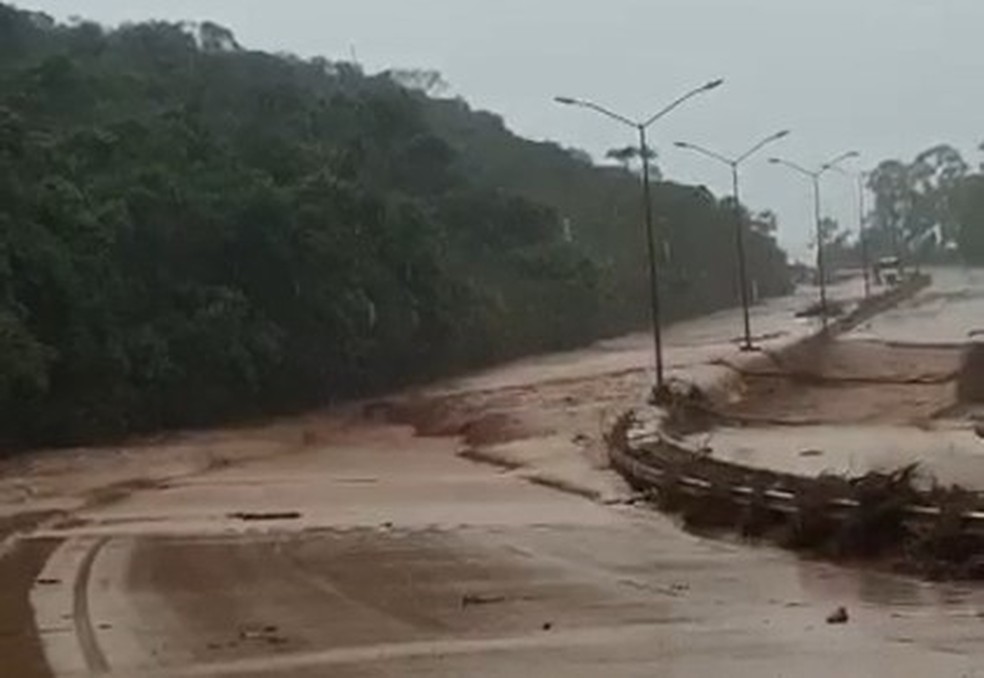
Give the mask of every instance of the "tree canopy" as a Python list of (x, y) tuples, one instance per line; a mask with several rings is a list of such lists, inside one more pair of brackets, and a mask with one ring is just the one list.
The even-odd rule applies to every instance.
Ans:
[[(584, 153), (517, 137), (492, 113), (476, 111), (459, 99), (438, 97), (444, 85), (438, 74), (401, 70), (367, 76), (357, 65), (251, 51), (217, 24), (140, 23), (109, 30), (84, 20), (66, 24), (0, 4), (0, 442), (5, 446), (70, 443), (277, 412), (360, 395), (531, 352), (560, 349), (643, 325), (646, 289), (638, 177), (626, 168), (595, 166)], [(737, 300), (730, 211), (705, 189), (657, 182), (654, 197), (669, 317), (677, 318), (732, 305)], [(786, 262), (771, 233), (749, 215), (749, 251), (759, 292), (772, 295), (788, 290)]]
[(906, 258), (952, 261), (956, 257), (973, 264), (984, 264), (984, 176), (974, 172), (954, 147), (941, 143), (921, 152), (909, 163), (896, 160), (883, 160), (869, 176), (867, 186), (876, 195), (874, 208), (868, 219), (871, 243), (878, 254), (901, 255)]

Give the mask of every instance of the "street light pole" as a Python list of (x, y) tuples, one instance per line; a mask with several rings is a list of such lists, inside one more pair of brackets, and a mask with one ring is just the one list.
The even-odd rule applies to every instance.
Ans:
[(866, 221), (865, 190), (866, 190), (865, 182), (866, 172), (860, 172), (857, 177), (859, 220), (859, 242), (861, 254), (863, 270), (864, 290), (865, 299), (870, 298), (871, 289), (870, 272), (870, 265), (867, 236)]
[(739, 167), (752, 156), (767, 145), (784, 138), (791, 133), (787, 130), (783, 130), (764, 139), (740, 156), (733, 159), (695, 144), (684, 142), (676, 142), (675, 147), (690, 150), (723, 163), (730, 167), (732, 174), (737, 265), (739, 274), (740, 297), (742, 306), (744, 331), (742, 350), (747, 351), (755, 350), (752, 337), (750, 314), (750, 299), (747, 275), (747, 259), (745, 249), (743, 216), (741, 208), (739, 185)]
[(647, 247), (648, 267), (650, 287), (650, 311), (652, 323), (655, 359), (656, 380), (654, 396), (663, 391), (665, 384), (665, 374), (662, 344), (661, 307), (658, 276), (657, 251), (651, 197), (649, 150), (646, 131), (649, 127), (682, 104), (694, 97), (717, 88), (724, 83), (719, 79), (707, 83), (686, 93), (644, 121), (633, 120), (590, 101), (568, 97), (554, 97), (557, 103), (589, 109), (634, 129), (638, 135), (639, 149), (642, 166), (642, 174), (644, 209), (644, 224)]
[(643, 171), (642, 176), (644, 208), (644, 220), (646, 236), (648, 267), (648, 274), (650, 286), (650, 310), (653, 335), (656, 377), (656, 389), (662, 389), (664, 385), (664, 370), (662, 344), (661, 319), (661, 300), (658, 284), (657, 255), (653, 219), (649, 164), (649, 152), (645, 126), (641, 124), (637, 126), (639, 137), (640, 151)]
[(836, 166), (830, 166), (832, 170), (854, 179), (855, 188), (857, 192), (858, 210), (858, 233), (864, 285), (864, 299), (870, 298), (871, 287), (870, 276), (870, 263), (869, 259), (866, 226), (865, 187), (866, 172), (862, 171), (854, 175)]
[(817, 248), (817, 262), (820, 293), (820, 309), (824, 331), (828, 328), (828, 313), (826, 279), (826, 273), (820, 191), (820, 178), (829, 171), (836, 170), (839, 164), (849, 159), (859, 157), (859, 152), (851, 151), (842, 154), (824, 164), (816, 171), (809, 170), (795, 163), (778, 158), (770, 158), (769, 163), (782, 165), (812, 180), (814, 192), (814, 205)]
[(739, 182), (738, 163), (732, 163), (732, 172), (736, 245), (738, 264), (740, 293), (743, 315), (744, 343), (741, 350), (751, 351), (755, 349), (752, 339), (750, 316), (746, 258), (743, 230), (744, 230), (739, 191)]
[(821, 174), (817, 172), (812, 175), (814, 192), (814, 200), (817, 248), (817, 262), (820, 291), (820, 299), (823, 329), (827, 330), (828, 325), (827, 282), (825, 259), (825, 241), (822, 223), (820, 189), (820, 178)]

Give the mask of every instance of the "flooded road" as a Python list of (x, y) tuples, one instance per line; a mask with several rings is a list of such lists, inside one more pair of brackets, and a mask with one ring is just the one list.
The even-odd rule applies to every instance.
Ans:
[(852, 333), (849, 338), (868, 339), (898, 343), (960, 345), (975, 337), (984, 337), (984, 268), (938, 268), (927, 271), (933, 276), (933, 285), (914, 298), (875, 318)]
[[(881, 675), (905, 671), (966, 676), (979, 663), (981, 594), (967, 588), (935, 586), (799, 560), (782, 552), (705, 540), (682, 533), (672, 523), (646, 509), (599, 504), (522, 481), (492, 468), (456, 458), (449, 443), (411, 437), (409, 430), (350, 431), (357, 446), (338, 440), (333, 446), (140, 493), (119, 504), (82, 514), (88, 524), (47, 534), (64, 540), (45, 566), (31, 597), (47, 658), (59, 677), (107, 671), (114, 675), (206, 676), (569, 675), (761, 675)], [(227, 516), (245, 508), (272, 514), (300, 511), (299, 519), (245, 526)], [(851, 612), (849, 625), (827, 626), (825, 617), (841, 604)]]
[[(6, 464), (0, 483), (1, 516), (37, 512), (38, 520), (7, 541), (8, 556), (0, 561), (11, 573), (0, 628), (20, 635), (15, 676), (89, 676), (375, 677), (380, 676), (777, 676), (978, 675), (984, 665), (984, 593), (974, 588), (933, 584), (802, 560), (770, 548), (708, 540), (684, 533), (666, 518), (628, 501), (632, 495), (606, 465), (601, 437), (612, 417), (643, 399), (651, 380), (648, 336), (608, 341), (583, 351), (532, 359), (376, 403), (240, 429), (179, 435), (119, 448), (34, 456)], [(711, 378), (735, 352), (739, 315), (731, 312), (676, 326), (668, 333), (669, 363), (679, 375)], [(812, 327), (791, 317), (805, 297), (775, 301), (755, 312), (766, 347), (809, 333)], [(825, 622), (840, 605), (850, 613), (846, 625)]]
[(689, 438), (693, 442), (712, 447), (716, 458), (754, 467), (812, 476), (827, 472), (857, 476), (872, 471), (891, 471), (917, 462), (926, 484), (935, 479), (945, 485), (958, 484), (971, 489), (984, 489), (984, 443), (974, 429), (981, 405), (960, 401), (958, 383), (963, 379), (979, 382), (984, 374), (964, 374), (964, 357), (968, 343), (979, 340), (978, 325), (984, 326), (984, 271), (977, 269), (932, 269), (933, 285), (829, 344), (802, 356), (793, 355), (758, 372), (746, 374), (720, 410), (735, 421)]

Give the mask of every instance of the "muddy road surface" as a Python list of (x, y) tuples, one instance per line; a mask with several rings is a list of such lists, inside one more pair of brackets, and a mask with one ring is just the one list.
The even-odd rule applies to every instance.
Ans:
[[(984, 381), (984, 335), (976, 328), (984, 322), (984, 272), (978, 270), (940, 269), (932, 271), (934, 285), (829, 344), (808, 345), (743, 372), (718, 406), (719, 425), (689, 437), (691, 442), (712, 448), (719, 459), (804, 475), (831, 472), (856, 476), (872, 471), (889, 471), (918, 462), (924, 480), (984, 489), (984, 443), (980, 434), (984, 408), (980, 386)], [(968, 359), (972, 349), (979, 357), (975, 362)]]
[[(584, 351), (529, 360), (404, 396), (249, 428), (175, 435), (111, 449), (38, 454), (6, 463), (0, 482), (0, 520), (3, 542), (0, 642), (7, 676), (232, 676), (236, 677), (519, 676), (777, 676), (974, 675), (984, 665), (983, 594), (973, 587), (934, 584), (796, 559), (772, 549), (700, 539), (633, 501), (626, 487), (607, 468), (601, 437), (612, 417), (643, 399), (651, 377), (648, 337), (638, 336), (600, 344)], [(687, 376), (713, 374), (735, 349), (739, 315), (727, 313), (673, 327), (668, 338), (671, 369)], [(755, 311), (765, 345), (811, 330), (791, 317), (801, 298), (776, 301)], [(848, 623), (827, 624), (830, 613), (843, 605)]]

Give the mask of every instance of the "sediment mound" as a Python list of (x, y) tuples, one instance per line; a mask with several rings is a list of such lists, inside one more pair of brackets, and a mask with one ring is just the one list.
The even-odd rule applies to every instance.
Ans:
[[(753, 424), (887, 423), (916, 424), (930, 420), (951, 409), (957, 402), (957, 382), (961, 375), (960, 348), (904, 346), (862, 341), (817, 341), (805, 343), (770, 359), (754, 369), (744, 371), (737, 397), (719, 406), (718, 411), (723, 418)], [(979, 374), (984, 375), (984, 353), (981, 353)], [(984, 380), (980, 380), (980, 395), (984, 399)]]

